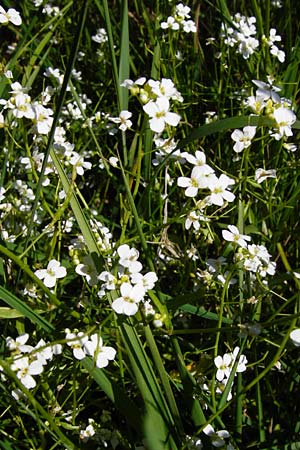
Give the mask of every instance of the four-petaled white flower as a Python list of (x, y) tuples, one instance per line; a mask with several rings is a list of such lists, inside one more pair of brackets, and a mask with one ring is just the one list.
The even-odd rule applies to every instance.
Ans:
[(113, 301), (112, 306), (113, 310), (118, 314), (124, 314), (128, 316), (131, 316), (136, 314), (138, 310), (138, 304), (143, 298), (145, 294), (145, 290), (141, 284), (137, 284), (133, 286), (129, 283), (123, 283), (120, 288), (121, 296)]
[(49, 108), (46, 108), (39, 104), (34, 104), (36, 105), (33, 105), (34, 116), (33, 120), (35, 124), (35, 131), (39, 134), (48, 134), (52, 125), (53, 121), (53, 110)]
[(234, 145), (233, 150), (237, 153), (239, 153), (246, 148), (248, 148), (251, 144), (253, 138), (254, 138), (256, 131), (256, 127), (252, 126), (245, 126), (242, 131), (238, 129), (234, 130), (232, 134), (231, 133), (231, 138), (236, 142)]
[(260, 184), (261, 183), (268, 178), (275, 178), (275, 180), (277, 176), (276, 174), (276, 170), (274, 169), (264, 170), (266, 169), (260, 168), (255, 171), (255, 181)]
[(87, 354), (85, 349), (84, 346), (88, 340), (88, 336), (87, 336), (82, 332), (75, 333), (71, 333), (69, 329), (65, 329), (66, 335), (67, 345), (71, 347), (72, 348), (74, 357), (79, 360), (82, 360), (86, 355)]
[(62, 266), (61, 266), (59, 261), (52, 259), (48, 264), (47, 269), (40, 269), (36, 271), (35, 270), (35, 274), (39, 279), (43, 280), (44, 284), (49, 288), (53, 288), (55, 286), (57, 279), (64, 278), (67, 274), (66, 268)]
[(240, 234), (240, 233), (237, 227), (233, 225), (229, 225), (227, 230), (222, 230), (222, 234), (224, 239), (227, 241), (232, 242), (242, 247), (242, 248), (246, 248), (247, 246), (247, 242), (245, 241), (251, 241), (251, 237), (246, 235)]
[(29, 333), (24, 333), (16, 338), (15, 340), (9, 336), (6, 339), (6, 344), (8, 348), (11, 352), (20, 353), (28, 353), (32, 351), (33, 347), (29, 345), (25, 345), (29, 337)]
[(36, 382), (32, 375), (39, 375), (43, 370), (43, 366), (40, 360), (36, 360), (31, 362), (28, 357), (23, 356), (23, 357), (15, 359), (10, 368), (18, 373), (15, 373), (22, 383), (27, 389), (31, 389), (36, 386)]
[(84, 170), (89, 170), (92, 168), (92, 164), (90, 162), (84, 161), (84, 157), (81, 155), (75, 152), (73, 152), (73, 156), (70, 159), (70, 163), (75, 169), (77, 174), (81, 176), (84, 175)]
[(105, 346), (103, 345), (103, 341), (101, 337), (96, 334), (92, 334), (89, 339), (84, 345), (85, 350), (87, 355), (91, 356), (95, 359), (96, 367), (101, 368), (106, 367), (109, 363), (109, 361), (114, 360), (116, 355), (116, 351), (113, 347)]
[(223, 447), (226, 443), (224, 439), (226, 439), (230, 437), (230, 433), (226, 430), (222, 430), (215, 432), (214, 427), (213, 429), (212, 425), (208, 424), (203, 430), (204, 433), (211, 438), (211, 442), (214, 447)]
[(291, 127), (295, 122), (296, 121), (296, 117), (295, 113), (291, 110), (283, 106), (278, 107), (280, 108), (275, 109), (273, 115), (279, 129), (279, 131), (271, 135), (277, 140), (279, 140), (284, 136), (288, 137), (293, 135), (293, 133)]
[(129, 272), (133, 273), (140, 272), (142, 268), (142, 264), (138, 261), (139, 253), (137, 249), (128, 247), (128, 244), (124, 244), (120, 246), (119, 246), (117, 250), (120, 259), (119, 260), (119, 264), (124, 267), (128, 268)]
[(208, 201), (212, 204), (219, 206), (223, 206), (225, 200), (226, 201), (231, 202), (235, 199), (235, 195), (231, 192), (227, 190), (228, 186), (235, 184), (234, 180), (223, 173), (218, 179), (216, 176), (210, 178), (209, 188), (211, 193), (208, 197)]
[(132, 126), (132, 122), (133, 121), (129, 120), (132, 116), (132, 113), (126, 110), (122, 110), (119, 115), (119, 117), (113, 118), (108, 119), (115, 123), (120, 124), (119, 129), (122, 129), (120, 130), (125, 131)]
[(232, 364), (232, 355), (226, 352), (222, 358), (220, 355), (214, 358), (214, 362), (217, 369), (216, 377), (218, 381), (222, 381), (225, 378), (229, 378), (231, 370)]
[(180, 177), (176, 180), (179, 187), (186, 188), (185, 193), (186, 197), (195, 197), (198, 193), (198, 189), (204, 189), (209, 187), (210, 179), (214, 177), (213, 173), (208, 173), (211, 171), (204, 169), (205, 165), (201, 166), (197, 165), (193, 168), (190, 178), (186, 177)]
[(19, 12), (12, 8), (8, 9), (8, 11), (4, 11), (6, 10), (1, 6), (0, 7), (0, 23), (4, 25), (6, 25), (10, 22), (17, 26), (21, 25), (22, 24), (22, 20)]
[(166, 124), (173, 126), (177, 126), (181, 118), (178, 114), (169, 111), (170, 104), (168, 98), (164, 97), (159, 97), (154, 101), (150, 101), (143, 106), (144, 111), (150, 116), (149, 122), (151, 130), (157, 133), (163, 133)]

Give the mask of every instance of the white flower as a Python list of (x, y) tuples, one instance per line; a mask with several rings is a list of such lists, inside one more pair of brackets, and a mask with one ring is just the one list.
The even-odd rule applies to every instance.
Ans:
[(262, 168), (260, 168), (255, 171), (255, 181), (260, 184), (261, 183), (268, 178), (275, 178), (276, 180), (276, 170), (274, 169), (266, 170)]
[(151, 101), (143, 106), (144, 111), (150, 116), (149, 122), (151, 130), (157, 133), (161, 133), (165, 128), (165, 124), (173, 126), (177, 126), (181, 118), (178, 114), (169, 111), (170, 104), (168, 98), (164, 97), (158, 97), (155, 102)]
[(247, 148), (251, 145), (252, 139), (254, 138), (256, 131), (256, 127), (254, 126), (245, 126), (242, 131), (238, 129), (234, 130), (232, 134), (231, 133), (231, 138), (236, 142), (233, 148), (234, 151), (238, 153)]
[(137, 272), (132, 274), (131, 275), (131, 282), (134, 284), (139, 284), (143, 286), (146, 292), (147, 291), (153, 289), (156, 282), (157, 282), (158, 278), (155, 272), (149, 272), (144, 275), (141, 274)]
[(37, 375), (43, 372), (43, 366), (40, 360), (36, 360), (30, 363), (28, 357), (23, 357), (15, 359), (11, 366), (11, 370), (17, 371), (17, 376), (25, 387), (28, 389), (32, 389), (37, 385), (32, 375)]
[(300, 328), (298, 328), (294, 330), (290, 333), (290, 338), (294, 345), (298, 347), (300, 346)]
[(272, 134), (272, 136), (274, 136), (276, 140), (279, 140), (284, 136), (288, 137), (293, 135), (293, 133), (291, 127), (295, 122), (296, 121), (296, 117), (295, 113), (291, 110), (285, 107), (282, 106), (276, 109), (275, 109), (273, 114), (276, 121), (279, 129), (278, 133)]
[(142, 269), (142, 264), (138, 261), (139, 254), (138, 250), (134, 248), (130, 248), (127, 244), (122, 244), (124, 245), (119, 246), (117, 250), (117, 252), (120, 258), (119, 260), (119, 264), (124, 267), (127, 268), (132, 273), (140, 272)]
[(93, 420), (91, 419), (89, 419), (89, 424), (84, 430), (80, 430), (80, 440), (85, 443), (88, 441), (90, 437), (94, 436), (96, 431), (93, 425)]
[(52, 125), (53, 121), (53, 117), (51, 117), (53, 114), (53, 110), (49, 108), (46, 108), (39, 104), (34, 104), (36, 105), (33, 105), (34, 116), (35, 130), (38, 134), (48, 134)]
[(249, 236), (240, 234), (240, 233), (237, 227), (233, 225), (229, 225), (227, 230), (222, 230), (222, 234), (224, 239), (227, 241), (232, 242), (242, 247), (242, 248), (246, 248), (248, 246), (247, 245), (246, 241), (250, 241), (251, 237)]
[(103, 28), (101, 28), (97, 30), (97, 34), (94, 36), (92, 36), (92, 40), (97, 43), (102, 44), (108, 41), (108, 38), (106, 30)]
[(92, 164), (90, 162), (84, 161), (84, 157), (75, 152), (73, 152), (73, 156), (69, 159), (71, 160), (69, 161), (72, 166), (75, 167), (76, 173), (81, 176), (84, 175), (84, 170), (89, 170), (92, 168)]
[(183, 101), (183, 99), (178, 91), (175, 87), (174, 83), (171, 79), (163, 78), (162, 77), (161, 81), (155, 80), (150, 79), (147, 84), (151, 89), (151, 92), (157, 97), (164, 97), (168, 99), (170, 99), (170, 98), (174, 100)]
[(118, 314), (124, 314), (128, 316), (134, 315), (138, 310), (138, 306), (139, 302), (144, 298), (145, 292), (143, 286), (139, 284), (133, 286), (129, 283), (123, 283), (120, 288), (121, 293), (121, 297), (118, 298), (113, 301), (112, 306), (113, 310)]
[(222, 381), (225, 378), (229, 378), (231, 370), (232, 364), (232, 355), (228, 353), (225, 353), (223, 357), (219, 356), (215, 357), (214, 360), (215, 365), (217, 369), (216, 377), (218, 381)]
[(104, 346), (102, 339), (98, 334), (93, 334), (87, 342), (85, 342), (84, 347), (87, 355), (91, 356), (95, 359), (97, 368), (101, 368), (106, 367), (109, 363), (109, 361), (114, 360), (117, 352), (114, 348), (108, 346)]
[(198, 150), (195, 152), (195, 156), (188, 153), (189, 152), (184, 152), (180, 155), (184, 158), (190, 163), (202, 169), (200, 171), (198, 168), (198, 173), (201, 173), (205, 175), (208, 175), (215, 172), (214, 171), (207, 163), (206, 165), (206, 157), (204, 153), (204, 152)]
[(224, 439), (231, 437), (230, 436), (229, 432), (226, 430), (222, 430), (215, 432), (214, 428), (209, 424), (203, 429), (204, 433), (211, 438), (211, 442), (213, 446), (218, 447), (222, 447), (226, 444)]
[(39, 350), (37, 354), (36, 352), (36, 358), (40, 361), (42, 365), (46, 365), (48, 360), (52, 360), (53, 356), (53, 350), (51, 345), (47, 345), (45, 341), (42, 339), (40, 339), (40, 340), (37, 344), (34, 349), (37, 350)]
[(259, 41), (256, 39), (250, 36), (242, 40), (239, 45), (238, 48), (239, 53), (241, 53), (244, 59), (248, 59), (250, 55), (252, 55), (259, 45)]
[(10, 22), (17, 26), (21, 25), (22, 21), (21, 16), (20, 18), (20, 13), (15, 10), (16, 9), (11, 8), (6, 12), (4, 8), (1, 5), (0, 8), (0, 23), (4, 25), (6, 25)]
[(28, 353), (32, 351), (33, 347), (29, 345), (25, 345), (29, 337), (29, 333), (24, 333), (16, 338), (15, 340), (9, 336), (7, 337), (6, 338), (6, 345), (11, 352), (22, 353)]
[(263, 96), (259, 96), (258, 95), (254, 96), (251, 96), (247, 98), (245, 102), (245, 106), (250, 108), (255, 114), (259, 115), (263, 110), (266, 106), (267, 101), (266, 100)]
[(176, 5), (175, 10), (176, 16), (178, 16), (181, 20), (190, 18), (190, 7), (187, 6), (181, 3), (180, 3)]
[(112, 118), (108, 119), (115, 123), (120, 124), (119, 129), (123, 130), (121, 131), (125, 131), (129, 128), (131, 128), (132, 124), (131, 120), (128, 120), (132, 117), (132, 113), (126, 110), (122, 110), (117, 118)]
[(269, 38), (267, 38), (264, 36), (263, 35), (263, 39), (265, 39), (268, 45), (271, 46), (276, 42), (280, 42), (282, 37), (276, 34), (277, 32), (275, 28), (271, 28), (269, 34)]
[(109, 163), (114, 167), (118, 167), (118, 165), (119, 161), (117, 157), (113, 157), (113, 156), (109, 158)]
[(169, 16), (166, 22), (161, 22), (160, 26), (161, 26), (162, 29), (167, 29), (169, 28), (173, 30), (179, 30), (179, 24), (175, 19), (174, 17), (170, 16)]
[(274, 56), (276, 56), (279, 61), (279, 62), (283, 63), (285, 60), (285, 53), (284, 51), (279, 49), (276, 45), (272, 45), (271, 50), (270, 48), (270, 53)]
[[(180, 187), (186, 188), (185, 193), (186, 197), (194, 197), (198, 194), (198, 190), (206, 188), (210, 186), (210, 182), (212, 177), (214, 177), (213, 173), (209, 173), (210, 171), (205, 169), (204, 166), (198, 166), (198, 165), (193, 168), (190, 178), (186, 177), (179, 177), (177, 180), (177, 185)], [(208, 174), (204, 173), (208, 171)]]
[(259, 80), (252, 80), (252, 81), (258, 88), (256, 92), (256, 97), (262, 98), (265, 100), (271, 99), (274, 103), (280, 103), (281, 101), (280, 97), (278, 93), (281, 89), (271, 83), (274, 81), (267, 77), (271, 82), (267, 83), (264, 82)]
[(73, 354), (76, 359), (81, 360), (86, 356), (86, 352), (84, 346), (87, 341), (88, 341), (88, 337), (82, 332), (75, 333), (71, 333), (69, 329), (65, 329), (66, 335), (67, 345), (71, 347), (73, 351)]
[(57, 261), (53, 259), (48, 264), (47, 269), (40, 269), (36, 271), (35, 270), (35, 274), (39, 279), (44, 280), (44, 284), (49, 288), (51, 288), (55, 286), (57, 279), (64, 278), (67, 274), (65, 267), (61, 266), (59, 261)]
[(189, 32), (196, 33), (197, 29), (194, 21), (193, 20), (189, 20), (185, 21), (185, 20), (180, 24), (182, 24), (184, 32), (189, 33)]
[(283, 147), (289, 151), (294, 152), (297, 150), (297, 146), (293, 143), (285, 143), (284, 142)]
[(197, 232), (200, 228), (200, 222), (201, 216), (199, 211), (191, 211), (188, 215), (185, 222), (185, 229), (188, 230), (189, 230), (192, 225)]
[(231, 202), (235, 199), (235, 195), (231, 192), (227, 190), (228, 186), (235, 184), (234, 180), (230, 178), (227, 175), (223, 174), (218, 178), (215, 176), (209, 178), (209, 184), (208, 188), (210, 189), (211, 193), (207, 199), (209, 203), (219, 206), (223, 206), (224, 200), (230, 202)]

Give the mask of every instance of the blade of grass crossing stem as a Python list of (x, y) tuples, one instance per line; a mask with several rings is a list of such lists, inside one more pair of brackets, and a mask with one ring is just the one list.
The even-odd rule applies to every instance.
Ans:
[(181, 378), (184, 391), (184, 401), (189, 409), (191, 418), (195, 426), (201, 426), (206, 423), (206, 419), (199, 401), (194, 395), (194, 390), (197, 385), (196, 381), (192, 375), (187, 369), (185, 364), (183, 355), (177, 339), (174, 335), (171, 335), (171, 339), (174, 350), (177, 365), (179, 373)]
[[(129, 324), (124, 323), (120, 325), (120, 330), (122, 335), (136, 380), (138, 386), (144, 402), (146, 412), (144, 426), (146, 437), (151, 438), (148, 433), (155, 432), (157, 438), (155, 443), (159, 446), (156, 449), (170, 449), (174, 450), (177, 449), (174, 439), (178, 432), (175, 427), (175, 423), (165, 399), (163, 395), (149, 359), (135, 329)], [(151, 450), (155, 450), (155, 447), (151, 446)], [(152, 445), (150, 441), (148, 445)]]
[(167, 399), (173, 419), (178, 430), (180, 434), (184, 433), (183, 427), (180, 416), (170, 384), (169, 379), (161, 359), (160, 354), (155, 341), (149, 325), (145, 326), (145, 334), (147, 341), (149, 347), (154, 361), (160, 375), (162, 383)]
[(26, 249), (30, 240), (34, 222), (34, 217), (37, 209), (41, 191), (43, 179), (47, 163), (54, 138), (55, 130), (58, 123), (64, 101), (69, 81), (71, 74), (76, 58), (86, 18), (89, 1), (88, 0), (84, 2), (74, 39), (70, 55), (66, 69), (56, 109), (51, 129), (49, 133), (47, 144), (44, 156), (43, 162), (37, 187), (35, 194), (35, 198), (34, 203), (32, 207), (31, 220), (30, 219), (24, 251)]
[(0, 298), (7, 304), (12, 308), (17, 311), (23, 316), (29, 319), (33, 323), (39, 326), (43, 329), (48, 332), (53, 332), (54, 328), (50, 323), (33, 310), (17, 297), (4, 288), (5, 287), (0, 286)]
[(142, 425), (140, 412), (137, 407), (135, 403), (131, 400), (117, 383), (115, 383), (107, 377), (103, 370), (96, 368), (94, 362), (91, 358), (85, 358), (80, 362), (86, 370), (87, 370), (97, 383), (101, 389), (114, 404), (117, 409), (123, 414), (130, 425), (134, 428), (136, 432), (140, 434), (142, 429)]
[[(127, 0), (123, 0), (122, 5), (121, 31), (120, 50), (119, 73), (119, 85), (126, 79), (128, 79), (130, 71), (129, 66), (129, 57), (130, 59), (129, 50), (129, 35), (128, 12), (128, 5)], [(120, 110), (128, 110), (128, 89), (121, 86), (120, 97)]]
[[(97, 268), (100, 272), (104, 264), (104, 260), (98, 247), (96, 239), (94, 234), (91, 230), (91, 228), (77, 198), (76, 194), (72, 192), (70, 203), (71, 206), (78, 225), (79, 226), (85, 242), (93, 258)], [(57, 171), (64, 190), (67, 194), (71, 188), (70, 182), (62, 167), (60, 162), (55, 153), (53, 149), (51, 149), (50, 154), (52, 160)]]

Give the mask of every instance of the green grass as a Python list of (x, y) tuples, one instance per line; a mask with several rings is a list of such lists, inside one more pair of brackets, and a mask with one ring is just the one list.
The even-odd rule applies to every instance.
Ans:
[[(290, 332), (299, 327), (300, 308), (299, 189), (300, 176), (298, 159), (299, 133), (299, 27), (296, 2), (291, 0), (278, 9), (271, 1), (221, 1), (187, 2), (197, 32), (185, 32), (181, 22), (178, 30), (164, 29), (159, 25), (174, 13), (177, 2), (164, 0), (148, 1), (58, 1), (59, 15), (45, 3), (36, 7), (33, 2), (4, 2), (0, 4), (6, 9), (15, 7), (21, 14), (22, 24), (1, 24), (0, 97), (4, 124), (0, 116), (0, 319), (1, 323), (0, 446), (3, 450), (106, 449), (184, 450), (214, 447), (218, 435), (206, 435), (210, 423), (216, 432), (227, 430), (230, 434), (221, 449), (293, 449), (299, 447), (299, 351), (290, 338)], [(197, 196), (185, 196), (184, 177), (191, 177), (192, 157), (201, 153), (216, 178), (230, 177), (232, 198), (207, 204), (211, 180), (198, 189)], [(277, 128), (276, 111), (280, 105), (269, 101), (261, 112), (251, 110), (244, 102), (258, 90), (253, 80), (267, 81), (273, 78), (286, 109), (292, 109), (296, 117), (290, 128), (292, 135), (277, 138), (272, 135)], [(143, 108), (148, 101), (157, 102), (157, 95), (169, 95), (169, 110), (181, 116), (177, 127), (167, 122), (160, 136), (171, 148), (159, 147), (153, 126)], [(236, 13), (256, 18), (254, 36), (258, 46), (249, 57), (243, 57), (237, 43), (230, 46), (225, 41), (238, 26)], [(119, 314), (115, 305), (122, 296), (124, 283), (137, 286), (140, 293), (147, 290), (134, 315)], [(261, 266), (252, 271), (244, 264), (247, 244), (264, 245), (265, 264), (273, 263), (265, 274)], [(250, 145), (238, 153), (233, 151), (232, 131), (249, 126), (258, 127)], [(45, 269), (51, 260), (57, 260), (68, 271), (51, 286), (38, 270)], [(76, 358), (76, 340), (66, 340), (66, 331), (83, 332), (91, 347), (77, 342), (77, 348), (85, 348), (85, 358)], [(286, 55), (283, 63), (270, 53), (270, 28), (275, 28), (282, 39), (274, 42)], [(229, 225), (237, 226), (240, 234), (251, 236), (251, 241), (240, 245), (225, 239)], [(157, 93), (149, 80), (171, 79), (177, 91)], [(216, 358), (225, 355), (232, 360), (222, 386)], [(145, 285), (135, 282), (130, 269), (135, 259), (141, 262)], [(131, 112), (132, 125), (123, 132), (116, 120), (124, 109)], [(276, 169), (276, 176), (259, 183), (254, 175), (257, 169)], [(147, 81), (130, 89), (119, 86), (124, 80), (145, 77)], [(35, 129), (51, 109), (52, 118), (45, 133)], [(44, 110), (36, 116), (21, 117), (27, 107), (36, 112), (44, 97)], [(94, 333), (103, 337), (103, 350), (91, 346)], [(127, 263), (120, 260), (125, 243), (133, 250)], [(126, 308), (132, 307), (138, 294), (134, 289), (125, 299)], [(202, 215), (198, 224), (185, 225), (195, 211)], [(107, 350), (112, 347), (117, 354), (100, 367)], [(26, 91), (12, 94), (11, 83), (19, 82)], [(8, 343), (27, 332), (27, 343)], [(45, 76), (46, 68), (59, 69), (53, 76)], [(147, 315), (146, 300), (151, 303), (151, 313)], [(108, 271), (111, 285), (103, 284)], [(221, 23), (228, 29), (221, 38)], [(90, 267), (80, 268), (88, 257)], [(294, 144), (297, 151), (290, 151), (287, 144)], [(26, 360), (28, 368), (16, 367)], [(246, 371), (240, 368), (246, 357)], [(158, 278), (151, 286), (153, 272)], [(24, 93), (29, 95), (22, 105)], [(210, 110), (215, 116), (208, 120)]]

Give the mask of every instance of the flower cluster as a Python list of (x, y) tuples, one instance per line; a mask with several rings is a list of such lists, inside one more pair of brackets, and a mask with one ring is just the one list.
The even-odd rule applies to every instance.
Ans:
[(265, 115), (275, 120), (276, 124), (273, 131), (270, 131), (271, 136), (278, 140), (289, 137), (293, 135), (292, 126), (296, 120), (296, 116), (291, 107), (291, 102), (284, 98), (281, 98), (278, 93), (280, 89), (272, 84), (273, 80), (269, 76), (269, 84), (258, 80), (253, 80), (253, 82), (258, 88), (254, 96), (251, 96), (246, 99), (245, 104), (248, 107), (256, 114), (261, 115)]
[(121, 295), (113, 301), (112, 306), (113, 310), (118, 314), (124, 314), (128, 316), (131, 316), (136, 314), (139, 308), (139, 304), (143, 305), (145, 313), (149, 313), (153, 314), (154, 310), (149, 307), (149, 302), (145, 299), (147, 291), (152, 290), (157, 280), (157, 275), (153, 272), (149, 272), (144, 275), (141, 274), (142, 264), (138, 261), (139, 253), (137, 249), (131, 248), (126, 244), (125, 244), (118, 247), (117, 251), (118, 259), (118, 265), (117, 274), (115, 275), (107, 271), (102, 272), (99, 276), (99, 280), (103, 282), (99, 295), (104, 296), (107, 290), (108, 291), (119, 289)]
[[(29, 334), (25, 333), (14, 339), (9, 336), (6, 339), (6, 345), (10, 351), (13, 357), (13, 361), (10, 367), (16, 374), (17, 377), (27, 389), (32, 389), (36, 386), (36, 382), (34, 376), (40, 375), (49, 361), (51, 361), (54, 355), (59, 355), (62, 351), (62, 346), (59, 344), (51, 345), (53, 344), (47, 344), (42, 338), (35, 347), (26, 344), (29, 338)], [(19, 398), (20, 394), (18, 389), (12, 393), (15, 398)]]
[(228, 26), (227, 23), (222, 23), (221, 28), (221, 36), (224, 40), (225, 44), (231, 47), (237, 47), (237, 51), (242, 55), (244, 59), (248, 59), (255, 51), (259, 45), (259, 41), (254, 37), (256, 34), (256, 17), (251, 17), (247, 18), (239, 13), (237, 13), (231, 17), (232, 22), (232, 26)]
[(13, 115), (16, 119), (22, 119), (23, 117), (31, 120), (33, 124), (32, 131), (37, 134), (48, 134), (53, 122), (53, 110), (49, 108), (45, 108), (41, 103), (31, 101), (31, 98), (28, 94), (28, 89), (23, 87), (19, 82), (13, 82), (11, 86), (10, 94), (12, 94), (8, 100), (1, 99), (0, 104), (3, 105), (3, 110), (7, 109), (11, 111)]
[(277, 47), (276, 42), (281, 42), (281, 36), (280, 36), (276, 34), (277, 32), (275, 28), (271, 28), (269, 33), (269, 37), (263, 36), (262, 39), (270, 48), (270, 52), (273, 56), (277, 57), (282, 64), (285, 60), (285, 52)]
[[(244, 59), (248, 59), (259, 47), (259, 41), (256, 37), (257, 30), (256, 29), (256, 19), (254, 16), (250, 17), (246, 17), (239, 13), (237, 13), (230, 18), (232, 22), (230, 26), (226, 23), (222, 23), (221, 28), (221, 35), (226, 45), (237, 48), (238, 53), (242, 55)], [(275, 43), (281, 41), (281, 37), (275, 33), (277, 33), (276, 28), (271, 28), (269, 32), (269, 37), (262, 35), (262, 43), (269, 47), (271, 55), (275, 56), (282, 63), (285, 59), (285, 55), (284, 51), (278, 48)]]
[(180, 3), (176, 5), (173, 15), (168, 17), (167, 20), (160, 23), (161, 28), (164, 29), (178, 30), (181, 28), (184, 32), (189, 33), (191, 32), (194, 33), (198, 30), (197, 29), (194, 21), (190, 19), (190, 8)]
[[(158, 134), (162, 133), (168, 125), (173, 127), (177, 126), (181, 118), (178, 114), (170, 111), (170, 101), (176, 100), (177, 101), (182, 102), (183, 98), (176, 88), (172, 80), (164, 78), (161, 81), (150, 79), (147, 82), (145, 77), (142, 77), (134, 81), (127, 79), (120, 85), (130, 90), (131, 94), (137, 96), (142, 104), (144, 112), (149, 116), (149, 124), (152, 131)], [(126, 121), (130, 118), (128, 111), (123, 111), (123, 118), (119, 117), (118, 123), (122, 122), (126, 125)]]
[(106, 367), (109, 363), (109, 361), (114, 361), (116, 354), (116, 350), (112, 347), (103, 345), (103, 340), (98, 334), (94, 334), (89, 337), (82, 332), (72, 332), (68, 329), (65, 330), (67, 344), (73, 350), (73, 354), (76, 359), (81, 360), (87, 356), (90, 356), (94, 359), (96, 367), (101, 368)]
[(228, 230), (222, 230), (222, 235), (225, 240), (234, 244), (239, 247), (238, 251), (236, 254), (236, 259), (242, 262), (244, 269), (255, 274), (259, 274), (261, 277), (265, 277), (267, 275), (275, 275), (276, 263), (271, 260), (271, 256), (264, 245), (249, 244), (248, 242), (252, 240), (250, 236), (241, 234), (236, 226), (232, 225), (228, 225)]
[(209, 191), (208, 195), (203, 199), (203, 204), (208, 205), (212, 205), (223, 206), (226, 201), (231, 202), (235, 199), (235, 195), (228, 189), (228, 187), (235, 184), (234, 180), (224, 174), (219, 177), (217, 177), (213, 168), (206, 163), (206, 157), (203, 151), (196, 151), (195, 156), (185, 152), (181, 154), (188, 162), (194, 166), (190, 177), (179, 177), (177, 181), (178, 186), (185, 188), (185, 195), (188, 197), (196, 197), (199, 189)]

